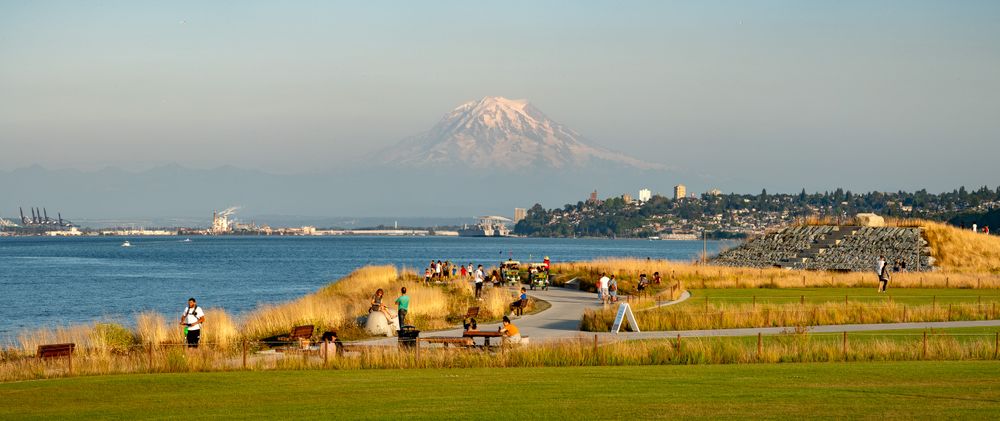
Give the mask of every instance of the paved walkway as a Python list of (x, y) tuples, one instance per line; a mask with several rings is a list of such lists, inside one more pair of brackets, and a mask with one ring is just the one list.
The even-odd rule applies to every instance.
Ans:
[[(530, 337), (530, 343), (577, 338), (586, 336), (592, 337), (593, 333), (579, 331), (580, 323), (585, 310), (602, 308), (595, 293), (564, 288), (554, 287), (546, 291), (540, 290), (528, 291), (528, 296), (543, 300), (549, 303), (551, 307), (541, 312), (512, 319), (513, 323), (521, 330), (522, 336)], [(450, 337), (460, 337), (464, 329), (460, 328), (436, 331), (421, 332), (421, 337), (441, 336)], [(386, 345), (395, 344), (397, 339), (394, 337), (365, 340), (356, 343), (370, 345)], [(682, 302), (690, 297), (690, 293), (686, 292), (677, 300), (661, 302), (658, 306), (663, 306), (675, 304)], [(495, 331), (499, 329), (500, 323), (479, 324), (479, 329), (483, 331)], [(513, 288), (509, 288), (512, 294), (518, 291)]]
[[(747, 328), (700, 330), (635, 332), (623, 332), (616, 334), (608, 332), (583, 332), (578, 329), (585, 309), (597, 309), (601, 307), (594, 293), (555, 287), (545, 291), (537, 290), (529, 292), (529, 296), (544, 300), (551, 304), (550, 308), (542, 312), (513, 319), (513, 323), (520, 328), (522, 335), (530, 338), (530, 343), (576, 339), (592, 339), (596, 335), (601, 342), (620, 340), (647, 339), (689, 337), (755, 336), (759, 333), (766, 335), (775, 335), (794, 330), (794, 327)], [(812, 333), (855, 332), (882, 330), (916, 329), (1000, 326), (1000, 320), (980, 321), (929, 322), (913, 323), (857, 324), (811, 326), (806, 329)], [(439, 336), (458, 337), (462, 334), (462, 327), (446, 330), (422, 332), (421, 337)], [(365, 340), (356, 343), (370, 345), (391, 345), (397, 342), (396, 337)], [(677, 304), (691, 298), (690, 292), (686, 292), (677, 300), (660, 303), (658, 307)], [(496, 331), (499, 327), (499, 322), (479, 325), (481, 331)], [(510, 289), (513, 294), (516, 290)]]

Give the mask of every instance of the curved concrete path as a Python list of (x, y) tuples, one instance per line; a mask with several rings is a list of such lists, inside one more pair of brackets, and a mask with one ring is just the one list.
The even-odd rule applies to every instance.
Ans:
[[(538, 313), (528, 315), (512, 320), (521, 331), (522, 335), (530, 338), (530, 343), (598, 337), (601, 342), (621, 340), (656, 339), (683, 337), (713, 337), (771, 335), (781, 334), (795, 329), (792, 327), (776, 327), (667, 331), (621, 332), (616, 334), (608, 332), (583, 332), (578, 329), (585, 310), (602, 308), (594, 293), (562, 288), (554, 287), (547, 291), (537, 290), (528, 292), (529, 296), (544, 300), (551, 304), (550, 308)], [(976, 327), (989, 327), (1000, 326), (1000, 320), (980, 321), (926, 322), (904, 323), (825, 325), (805, 327), (809, 332), (819, 333), (860, 332), (886, 330)], [(451, 329), (421, 332), (422, 337), (438, 336), (459, 337), (464, 330), (460, 327)], [(397, 343), (397, 337), (364, 340), (351, 343), (367, 345), (392, 345)], [(678, 304), (690, 298), (691, 294), (686, 291), (678, 300), (663, 302), (652, 308)], [(480, 331), (496, 331), (499, 327), (499, 323), (479, 324)], [(516, 292), (514, 288), (509, 288), (512, 294)]]
[[(595, 293), (557, 287), (553, 287), (546, 291), (540, 290), (528, 291), (528, 296), (543, 300), (549, 303), (551, 307), (541, 312), (520, 317), (512, 320), (515, 325), (519, 328), (523, 336), (529, 337), (532, 344), (542, 341), (565, 339), (593, 335), (589, 332), (583, 332), (579, 330), (580, 323), (585, 310), (601, 308), (602, 304), (598, 301)], [(462, 335), (463, 329), (459, 328), (435, 331), (420, 332), (422, 337), (438, 336), (453, 337), (458, 337)], [(387, 345), (396, 343), (397, 339), (393, 337), (366, 340), (352, 343), (369, 345)], [(495, 331), (499, 329), (499, 323), (479, 324), (479, 329), (485, 331)], [(675, 304), (687, 299), (691, 294), (685, 293), (679, 300), (663, 302), (660, 306)], [(518, 291), (513, 288), (508, 288), (512, 295)]]

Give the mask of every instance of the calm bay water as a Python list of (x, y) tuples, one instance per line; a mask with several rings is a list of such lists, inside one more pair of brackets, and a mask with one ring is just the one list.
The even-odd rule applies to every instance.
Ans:
[[(188, 297), (195, 296), (204, 307), (221, 307), (238, 316), (262, 303), (280, 302), (300, 297), (367, 264), (389, 264), (422, 270), (431, 259), (449, 259), (454, 263), (495, 264), (502, 259), (539, 261), (547, 255), (555, 262), (585, 260), (601, 257), (645, 257), (684, 260), (696, 259), (702, 253), (702, 241), (674, 241), (566, 239), (408, 237), (192, 237), (190, 242), (182, 242), (183, 238), (132, 238), (130, 248), (121, 247), (124, 238), (58, 238), (18, 237), (0, 239), (0, 289), (5, 302), (0, 308), (0, 342), (12, 341), (19, 330), (44, 326), (50, 327), (103, 320), (131, 324), (136, 313), (146, 310), (154, 310), (172, 316), (183, 308)], [(708, 253), (716, 251), (723, 243), (709, 241)]]

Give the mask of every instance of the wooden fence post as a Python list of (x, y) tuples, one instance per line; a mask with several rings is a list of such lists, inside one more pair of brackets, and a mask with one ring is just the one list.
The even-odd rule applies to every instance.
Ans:
[(848, 295), (845, 295), (845, 301), (844, 299), (845, 308), (848, 307), (849, 303), (848, 305)]
[(755, 294), (752, 298), (752, 309), (755, 310), (756, 308), (756, 298)]
[(800, 305), (804, 305), (804, 295), (801, 295), (800, 298)]
[(762, 333), (758, 331), (757, 346), (757, 358), (759, 359), (761, 358), (762, 350)]
[(71, 349), (68, 355), (68, 373), (72, 375), (73, 369), (73, 349)]
[(951, 321), (952, 317), (952, 310), (953, 304), (949, 303), (947, 321)]
[(242, 366), (243, 370), (247, 370), (247, 340), (244, 338), (242, 342)]
[(703, 310), (707, 313), (708, 312), (709, 302), (709, 298), (707, 295), (705, 298), (705, 310)]
[(597, 353), (598, 351), (598, 336), (596, 333), (594, 336), (594, 352)]
[(926, 359), (927, 355), (927, 333), (928, 332), (924, 331), (923, 336), (923, 342), (922, 359)]
[(996, 359), (998, 358), (998, 351), (1000, 351), (1000, 332), (996, 332), (995, 335), (995, 346), (993, 358)]
[(681, 334), (678, 333), (677, 335), (676, 346), (677, 351), (679, 352), (681, 348)]
[(848, 335), (847, 331), (844, 331), (843, 334), (843, 348), (842, 346), (844, 358), (845, 362), (847, 360), (848, 348)]
[(908, 320), (907, 313), (907, 307), (905, 304), (903, 307), (903, 321), (905, 324)]
[(329, 341), (328, 339), (324, 339), (323, 344), (323, 360), (324, 368), (327, 366), (328, 362), (328, 355), (329, 351), (328, 349)]
[(148, 367), (150, 372), (154, 371), (153, 370), (153, 350), (154, 344), (152, 341), (149, 343), (148, 352)]

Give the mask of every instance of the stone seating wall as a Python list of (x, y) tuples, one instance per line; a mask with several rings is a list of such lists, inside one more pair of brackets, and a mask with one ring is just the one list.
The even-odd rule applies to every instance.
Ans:
[[(878, 256), (884, 256), (892, 265), (897, 259), (906, 263), (907, 270), (929, 270), (933, 262), (929, 255), (930, 250), (920, 228), (874, 227), (840, 227), (840, 232), (835, 234), (833, 226), (807, 226), (803, 227), (789, 227), (750, 240), (737, 247), (723, 252), (713, 260), (714, 264), (724, 266), (755, 267), (783, 267), (816, 270), (855, 271), (874, 271)], [(843, 235), (843, 239), (837, 244), (831, 244), (836, 236), (822, 243), (817, 243), (830, 235)]]
[(788, 227), (772, 233), (761, 236), (746, 242), (737, 247), (723, 252), (714, 260), (715, 264), (726, 266), (757, 267), (771, 267), (789, 259), (793, 259), (813, 245), (815, 241), (833, 231), (833, 226), (807, 226), (803, 227)]
[(928, 245), (919, 228), (873, 227), (861, 227), (852, 235), (848, 236), (839, 244), (817, 255), (807, 263), (807, 268), (821, 270), (874, 271), (878, 258), (883, 255), (891, 265), (898, 260), (905, 262), (907, 270), (926, 270), (931, 266)]

